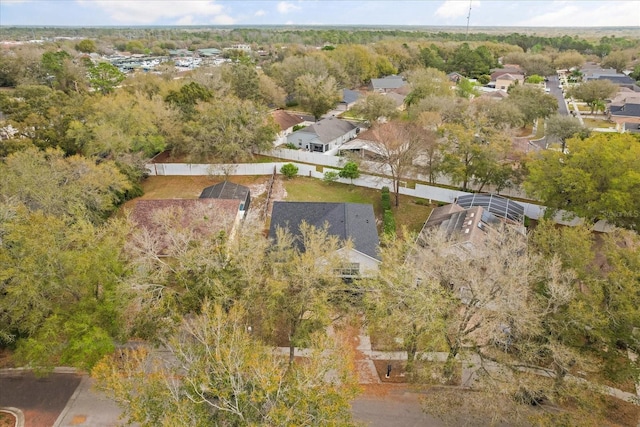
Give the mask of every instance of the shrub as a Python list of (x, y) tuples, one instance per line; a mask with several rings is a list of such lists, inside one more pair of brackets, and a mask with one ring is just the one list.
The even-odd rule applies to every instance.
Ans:
[(346, 163), (344, 167), (340, 170), (339, 175), (342, 178), (347, 178), (351, 180), (352, 181), (360, 176), (360, 172), (358, 166), (355, 162), (351, 161), (350, 161)]
[(389, 189), (387, 186), (381, 188), (382, 193), (381, 197), (382, 201), (382, 207), (383, 211), (386, 211), (391, 209), (391, 201)]
[(288, 149), (296, 150), (299, 148), (293, 143), (289, 142), (285, 144), (285, 147)]
[(386, 210), (384, 211), (383, 220), (383, 230), (385, 234), (391, 235), (395, 234), (396, 229), (396, 225), (394, 216), (392, 211), (390, 210)]
[(335, 182), (338, 178), (339, 176), (338, 172), (334, 171), (328, 171), (324, 173), (323, 177), (323, 181), (329, 183)]
[(283, 165), (280, 170), (280, 173), (284, 175), (289, 179), (290, 179), (298, 174), (299, 169), (298, 167), (291, 163), (286, 163), (288, 164)]

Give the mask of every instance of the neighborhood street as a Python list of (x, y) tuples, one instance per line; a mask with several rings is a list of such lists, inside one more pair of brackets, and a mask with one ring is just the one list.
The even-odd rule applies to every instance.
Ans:
[(557, 98), (558, 102), (558, 114), (564, 115), (568, 115), (569, 113), (567, 105), (565, 101), (562, 89), (559, 88), (560, 83), (558, 75), (549, 75), (546, 83), (546, 87), (550, 89), (549, 93)]

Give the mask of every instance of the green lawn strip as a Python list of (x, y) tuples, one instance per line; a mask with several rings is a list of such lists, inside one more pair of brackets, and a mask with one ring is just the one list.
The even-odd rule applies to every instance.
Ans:
[(606, 120), (601, 120), (589, 118), (584, 118), (583, 120), (586, 127), (593, 128), (613, 128), (617, 125), (614, 123), (610, 122)]

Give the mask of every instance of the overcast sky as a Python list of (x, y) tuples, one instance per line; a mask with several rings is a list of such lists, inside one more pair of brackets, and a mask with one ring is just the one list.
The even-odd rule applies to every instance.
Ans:
[(105, 26), (162, 25), (389, 25), (465, 26), (471, 4), (470, 26), (565, 27), (640, 26), (640, 0), (615, 1), (611, 0), (593, 1), (572, 0), (568, 1), (524, 1), (452, 0), (441, 1), (427, 0), (374, 0), (364, 1), (342, 0), (292, 0), (282, 1), (260, 0), (246, 1), (234, 0), (5, 0), (0, 0), (0, 26), (23, 25)]

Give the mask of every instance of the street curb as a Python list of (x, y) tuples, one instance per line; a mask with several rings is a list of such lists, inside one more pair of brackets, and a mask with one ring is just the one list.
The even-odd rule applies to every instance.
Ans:
[(70, 409), (74, 404), (77, 399), (80, 392), (83, 389), (83, 385), (88, 381), (89, 377), (85, 375), (78, 384), (74, 392), (67, 402), (65, 406), (54, 423), (52, 427), (57, 427), (61, 426), (63, 421)]
[[(0, 375), (8, 375), (16, 373), (33, 372), (35, 368), (27, 367), (20, 367), (18, 368), (4, 368), (0, 369)], [(76, 368), (72, 367), (56, 367), (49, 373), (73, 374), (77, 374), (83, 372)]]

